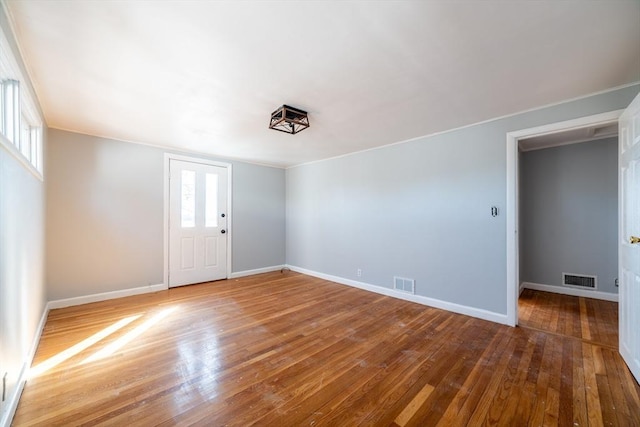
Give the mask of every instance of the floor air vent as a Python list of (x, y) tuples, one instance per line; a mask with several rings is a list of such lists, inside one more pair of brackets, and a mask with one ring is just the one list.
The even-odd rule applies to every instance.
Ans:
[(404, 292), (414, 294), (415, 292), (415, 280), (411, 279), (394, 276), (394, 289)]
[(563, 285), (581, 288), (592, 289), (596, 289), (597, 280), (597, 276), (583, 275), (563, 273)]

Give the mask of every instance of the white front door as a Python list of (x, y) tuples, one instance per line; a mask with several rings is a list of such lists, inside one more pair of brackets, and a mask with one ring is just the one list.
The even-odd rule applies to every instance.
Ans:
[(227, 255), (228, 223), (227, 200), (228, 167), (209, 164), (169, 159), (169, 237), (168, 252), (169, 259), (168, 286), (172, 287), (227, 278)]
[(640, 95), (638, 95), (620, 117), (619, 124), (619, 151), (620, 185), (619, 264), (619, 340), (620, 352), (630, 369), (636, 380), (640, 382), (640, 243), (635, 240), (640, 237)]

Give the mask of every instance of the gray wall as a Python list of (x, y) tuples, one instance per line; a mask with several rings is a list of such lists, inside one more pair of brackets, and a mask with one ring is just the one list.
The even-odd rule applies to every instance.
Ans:
[[(44, 275), (44, 215), (45, 195), (43, 182), (29, 171), (4, 146), (0, 145), (0, 378), (7, 372), (7, 400), (0, 404), (0, 426), (7, 415), (8, 403), (17, 391), (17, 385), (21, 371), (28, 368), (26, 364), (45, 304)], [(2, 7), (0, 7), (0, 26), (7, 37), (24, 76), (28, 76), (22, 63)], [(22, 86), (31, 84), (27, 81), (22, 81)], [(43, 136), (46, 151), (46, 131)]]
[(8, 371), (8, 395), (13, 394), (21, 371), (27, 361), (29, 353), (44, 307), (44, 194), (43, 183), (22, 165), (0, 144), (0, 377)]
[(263, 267), (285, 265), (285, 170), (278, 168), (262, 167), (240, 162), (233, 162), (233, 272), (241, 272)]
[[(62, 299), (163, 283), (163, 244), (164, 150), (158, 148), (50, 129), (49, 136), (47, 195), (47, 288), (49, 300)], [(233, 272), (282, 265), (285, 261), (285, 215), (284, 170), (239, 162), (231, 161), (233, 168), (232, 195), (233, 211), (232, 226)]]
[[(287, 264), (327, 274), (389, 288), (394, 274), (416, 279), (416, 294), (503, 315), (507, 313), (506, 291), (506, 133), (513, 131), (625, 108), (640, 89), (638, 85), (574, 101), (392, 146), (287, 169)], [(496, 219), (490, 216), (490, 207), (496, 205), (501, 213)], [(362, 278), (355, 275), (358, 268), (362, 268)]]
[(603, 292), (618, 293), (614, 284), (618, 265), (617, 249), (618, 218), (617, 137), (600, 140), (521, 153), (520, 210), (521, 214), (520, 233), (520, 281), (561, 286), (563, 272), (598, 276), (598, 290)]

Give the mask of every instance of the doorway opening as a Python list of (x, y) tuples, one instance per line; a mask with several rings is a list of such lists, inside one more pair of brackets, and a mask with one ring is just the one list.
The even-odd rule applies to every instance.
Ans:
[(547, 144), (549, 147), (570, 136), (577, 142), (576, 135), (589, 132), (589, 128), (593, 132), (610, 132), (613, 127), (617, 128), (618, 119), (623, 110), (611, 112), (553, 124), (511, 132), (507, 134), (507, 250), (507, 322), (512, 326), (516, 326), (518, 322), (518, 299), (521, 290), (520, 253), (520, 220), (521, 216), (519, 191), (520, 183), (520, 144), (524, 147), (540, 144)]

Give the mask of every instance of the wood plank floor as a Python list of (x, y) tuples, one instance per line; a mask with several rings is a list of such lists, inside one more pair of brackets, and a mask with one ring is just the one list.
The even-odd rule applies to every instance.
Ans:
[[(590, 301), (556, 302), (554, 296), (526, 291), (521, 309), (524, 327), (512, 328), (363, 291), (295, 273), (278, 272), (188, 287), (51, 311), (14, 422), (15, 426), (60, 425), (167, 426), (171, 425), (236, 426), (475, 426), (479, 425), (640, 426), (640, 389), (616, 351), (615, 306), (602, 311)], [(534, 300), (544, 300), (555, 308), (536, 308)]]
[(570, 337), (578, 338), (591, 343), (618, 348), (618, 304), (614, 302), (556, 294), (525, 289), (521, 294), (519, 300), (519, 326), (533, 328)]

